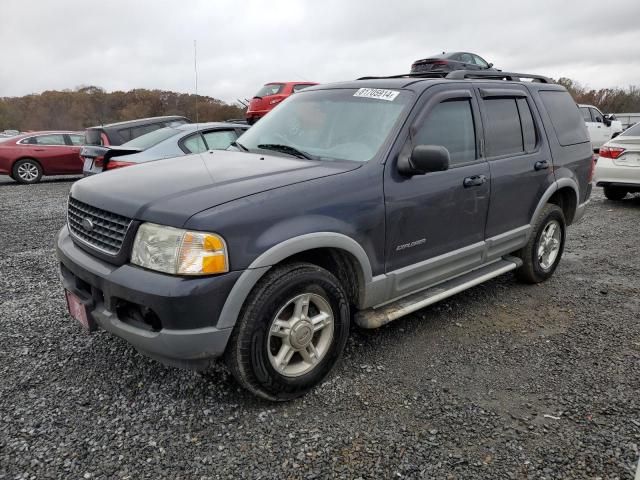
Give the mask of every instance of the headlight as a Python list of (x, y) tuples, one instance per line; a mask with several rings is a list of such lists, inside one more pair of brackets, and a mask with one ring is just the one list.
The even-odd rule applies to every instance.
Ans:
[(132, 263), (146, 268), (171, 274), (184, 275), (208, 275), (228, 272), (228, 259), (225, 242), (221, 236), (211, 233), (195, 232), (149, 223), (143, 223), (139, 228), (134, 241), (131, 259)]

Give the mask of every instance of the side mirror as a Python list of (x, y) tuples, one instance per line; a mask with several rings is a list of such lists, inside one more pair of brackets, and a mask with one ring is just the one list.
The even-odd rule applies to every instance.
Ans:
[(492, 66), (495, 64), (491, 63), (488, 63), (488, 68), (494, 67)]
[(414, 175), (421, 175), (425, 173), (448, 170), (450, 161), (450, 155), (447, 149), (443, 146), (431, 145), (418, 145), (413, 148), (410, 156), (401, 157), (398, 162), (398, 170), (403, 174), (411, 176)]
[(611, 126), (612, 122), (613, 121), (609, 118), (608, 118), (605, 116), (603, 121), (604, 125), (608, 127)]

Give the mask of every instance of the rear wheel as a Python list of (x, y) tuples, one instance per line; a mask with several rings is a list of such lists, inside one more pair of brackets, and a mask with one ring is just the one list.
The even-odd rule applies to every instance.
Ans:
[(42, 168), (36, 160), (32, 159), (21, 159), (14, 163), (12, 170), (12, 178), (20, 183), (26, 184), (30, 184), (39, 182), (42, 176)]
[(246, 389), (257, 395), (270, 400), (281, 401), (288, 400), (304, 394), (320, 382), (333, 368), (342, 354), (348, 336), (350, 316), (346, 293), (337, 278), (326, 270), (308, 263), (295, 263), (274, 268), (258, 284), (247, 300), (225, 353), (225, 361), (237, 381)]
[(627, 191), (619, 187), (614, 187), (608, 186), (604, 188), (604, 194), (607, 199), (616, 201), (621, 200), (627, 195)]
[(540, 283), (551, 277), (560, 261), (563, 252), (566, 236), (566, 224), (562, 209), (554, 204), (547, 204), (543, 209), (534, 224), (530, 238), (526, 246), (516, 254), (522, 259), (523, 265), (515, 271), (517, 278), (526, 283)]

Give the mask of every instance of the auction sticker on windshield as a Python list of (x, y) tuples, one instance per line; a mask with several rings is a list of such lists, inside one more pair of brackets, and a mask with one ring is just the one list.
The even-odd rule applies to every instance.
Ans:
[(384, 89), (364, 88), (360, 88), (355, 92), (354, 97), (360, 97), (392, 101), (399, 95), (398, 91)]

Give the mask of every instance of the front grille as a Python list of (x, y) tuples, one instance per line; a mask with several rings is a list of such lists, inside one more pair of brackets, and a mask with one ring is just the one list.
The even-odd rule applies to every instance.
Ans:
[[(89, 205), (69, 197), (68, 206), (68, 225), (72, 234), (86, 244), (110, 255), (117, 255), (121, 249), (128, 229), (131, 223), (131, 219)], [(86, 224), (90, 222), (93, 228), (86, 228)]]

